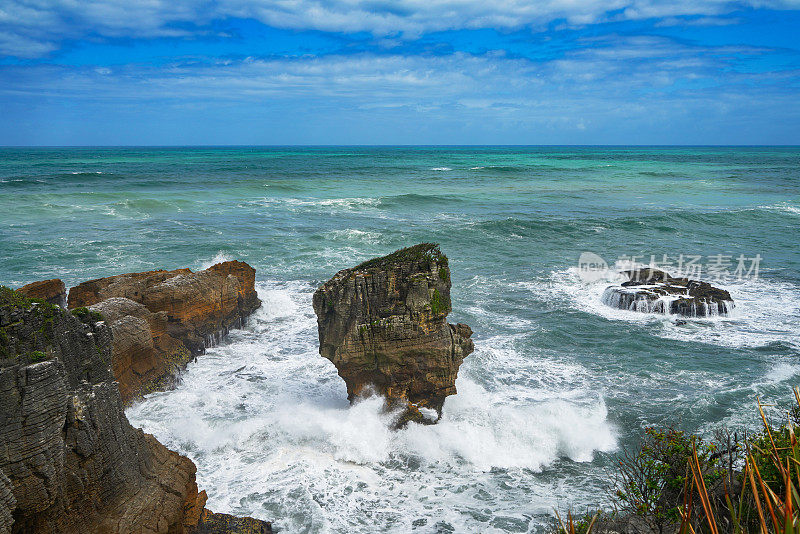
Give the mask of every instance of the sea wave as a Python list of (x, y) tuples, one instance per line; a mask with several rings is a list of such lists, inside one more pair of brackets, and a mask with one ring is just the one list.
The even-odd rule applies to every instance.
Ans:
[[(209, 492), (209, 506), (216, 510), (272, 519), (286, 531), (326, 531), (370, 532), (377, 528), (392, 532), (408, 532), (415, 520), (432, 525), (444, 519), (459, 532), (486, 528), (497, 515), (510, 514), (519, 517), (533, 495), (546, 515), (559, 497), (549, 482), (530, 476), (564, 457), (580, 463), (592, 460), (597, 452), (616, 449), (617, 435), (601, 395), (579, 400), (532, 387), (528, 396), (512, 384), (505, 388), (489, 387), (472, 376), (484, 362), (493, 367), (506, 345), (503, 339), (477, 340), (476, 358), (457, 380), (458, 394), (447, 399), (442, 420), (434, 426), (411, 424), (399, 431), (390, 430), (393, 414), (385, 412), (382, 398), (375, 396), (348, 404), (344, 384), (331, 363), (318, 355), (316, 321), (310, 305), (312, 286), (304, 282), (258, 282), (258, 291), (263, 304), (243, 330), (233, 332), (229, 342), (213, 349), (188, 367), (177, 390), (152, 394), (126, 411), (131, 421), (198, 463), (198, 483)], [(498, 506), (486, 514), (486, 495), (494, 495), (502, 484), (505, 498), (519, 490), (517, 506)], [(514, 354), (506, 354), (504, 367), (523, 365)], [(427, 494), (436, 494), (436, 507), (425, 504)], [(525, 489), (507, 489), (516, 479)], [(390, 508), (398, 513), (388, 515), (379, 511)]]
[(336, 198), (306, 198), (284, 197), (268, 197), (247, 202), (250, 205), (257, 205), (273, 207), (282, 207), (290, 211), (307, 210), (344, 211), (351, 211), (367, 209), (376, 207), (379, 203), (379, 199), (366, 197)]
[(438, 206), (450, 204), (457, 204), (463, 202), (463, 198), (458, 195), (438, 195), (409, 193), (407, 194), (385, 196), (379, 197), (379, 206), (382, 208), (396, 208), (413, 207)]
[(346, 228), (348, 229), (332, 230), (326, 234), (329, 239), (340, 241), (361, 242), (371, 244), (376, 244), (381, 241), (382, 235), (380, 232), (360, 230), (353, 228)]

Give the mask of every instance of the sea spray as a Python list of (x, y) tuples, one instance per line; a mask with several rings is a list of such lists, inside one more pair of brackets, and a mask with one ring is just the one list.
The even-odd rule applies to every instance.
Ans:
[[(562, 457), (577, 462), (590, 462), (598, 451), (614, 451), (618, 442), (603, 399), (593, 394), (572, 400), (540, 389), (538, 394), (520, 398), (517, 390), (488, 389), (467, 376), (458, 378), (458, 394), (447, 400), (444, 418), (435, 426), (411, 424), (399, 431), (391, 430), (393, 414), (386, 412), (382, 398), (375, 396), (359, 400), (352, 407), (347, 403), (345, 389), (332, 364), (317, 355), (314, 315), (310, 310), (311, 284), (274, 282), (257, 284), (263, 304), (241, 331), (232, 331), (228, 341), (211, 349), (188, 368), (177, 390), (153, 394), (127, 412), (132, 421), (197, 461), (201, 486), (209, 491), (210, 501), (220, 510), (266, 517), (264, 509), (277, 512), (269, 518), (292, 531), (322, 525), (329, 529), (370, 532), (376, 524), (390, 531), (406, 531), (409, 521), (382, 515), (379, 508), (390, 502), (406, 517), (435, 523), (443, 507), (461, 511), (449, 519), (456, 530), (473, 530), (485, 523), (474, 518), (487, 513), (475, 492), (492, 491), (508, 477), (526, 479), (527, 494), (548, 494), (549, 478), (536, 476)], [(300, 517), (292, 496), (326, 501), (326, 507)], [(439, 506), (430, 507), (417, 491), (421, 483), (424, 492), (435, 487)], [(357, 514), (342, 512), (346, 501), (377, 521), (367, 526)], [(504, 510), (521, 518), (530, 507), (525, 497), (514, 510)], [(330, 502), (342, 486), (350, 488), (342, 503)], [(480, 372), (480, 358), (470, 372)], [(509, 361), (521, 357), (508, 353)]]

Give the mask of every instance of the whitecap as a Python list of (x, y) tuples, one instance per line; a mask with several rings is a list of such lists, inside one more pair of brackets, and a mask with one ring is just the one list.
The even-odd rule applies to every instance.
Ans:
[[(334, 366), (318, 354), (316, 319), (310, 304), (313, 287), (306, 281), (256, 283), (263, 306), (229, 340), (189, 365), (177, 390), (152, 394), (126, 411), (131, 422), (196, 461), (198, 484), (209, 493), (209, 507), (218, 511), (248, 515), (272, 520), (285, 531), (409, 532), (415, 519), (432, 525), (445, 520), (458, 531), (484, 531), (493, 515), (524, 517), (534, 499), (537, 513), (547, 514), (568, 489), (555, 490), (550, 482), (531, 475), (564, 458), (577, 462), (591, 461), (598, 452), (617, 448), (617, 434), (600, 393), (564, 386), (587, 373), (580, 365), (518, 355), (513, 348), (513, 335), (476, 340), (479, 349), (465, 361), (457, 381), (458, 394), (447, 398), (442, 419), (435, 425), (410, 424), (397, 432), (390, 429), (395, 414), (385, 412), (383, 399), (374, 395), (350, 405), (346, 398), (346, 389)], [(499, 382), (479, 383), (476, 375), (491, 376), (502, 368), (521, 379), (500, 389)], [(494, 494), (500, 496), (487, 517), (483, 511)]]
[(218, 251), (214, 257), (209, 260), (205, 260), (201, 261), (200, 265), (200, 269), (203, 270), (207, 269), (212, 266), (221, 263), (234, 260), (234, 258), (229, 254), (222, 251)]
[(380, 241), (382, 234), (378, 232), (361, 230), (352, 228), (329, 231), (327, 235), (330, 239), (336, 240), (353, 241), (371, 244), (376, 244)]

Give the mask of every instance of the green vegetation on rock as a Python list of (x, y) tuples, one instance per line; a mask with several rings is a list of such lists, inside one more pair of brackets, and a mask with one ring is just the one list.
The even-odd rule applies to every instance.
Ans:
[[(32, 333), (40, 342), (47, 343), (51, 342), (50, 334), (55, 316), (60, 308), (54, 305), (38, 299), (31, 299), (5, 286), (0, 286), (0, 309), (8, 311), (7, 317), (12, 317), (15, 310), (24, 310), (30, 313), (32, 317), (38, 317), (41, 321), (37, 320), (38, 328)], [(24, 349), (12, 347), (15, 338), (14, 331), (20, 326), (21, 320), (16, 322), (0, 326), (0, 358), (4, 359), (25, 354)]]
[(434, 289), (433, 295), (431, 299), (431, 310), (434, 315), (438, 315), (450, 312), (449, 305), (442, 297), (438, 290)]
[(71, 311), (72, 314), (80, 319), (83, 323), (87, 324), (97, 322), (103, 320), (103, 316), (98, 312), (91, 310), (86, 307), (79, 307), (72, 310)]
[(42, 351), (33, 351), (28, 354), (29, 359), (32, 363), (36, 363), (44, 361), (48, 359), (48, 357), (46, 353)]
[(420, 243), (420, 244), (398, 250), (388, 255), (368, 260), (351, 269), (355, 271), (383, 268), (402, 263), (423, 263), (429, 270), (434, 263), (446, 267), (448, 264), (448, 259), (441, 251), (438, 244), (434, 243)]

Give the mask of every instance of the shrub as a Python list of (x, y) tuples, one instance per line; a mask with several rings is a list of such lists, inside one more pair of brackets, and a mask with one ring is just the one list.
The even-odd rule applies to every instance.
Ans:
[(47, 353), (40, 351), (33, 351), (28, 354), (29, 360), (30, 358), (31, 363), (36, 363), (44, 361), (48, 359)]
[(80, 319), (82, 322), (87, 324), (102, 321), (103, 319), (102, 315), (98, 312), (91, 310), (86, 307), (79, 307), (72, 310), (71, 311), (72, 314)]
[(613, 477), (614, 483), (612, 499), (621, 512), (641, 516), (656, 532), (663, 532), (665, 527), (680, 521), (679, 506), (683, 499), (693, 451), (697, 449), (697, 454), (706, 483), (710, 485), (722, 479), (725, 473), (720, 463), (717, 445), (675, 429), (658, 429), (646, 428), (642, 442), (637, 450), (624, 451)]

